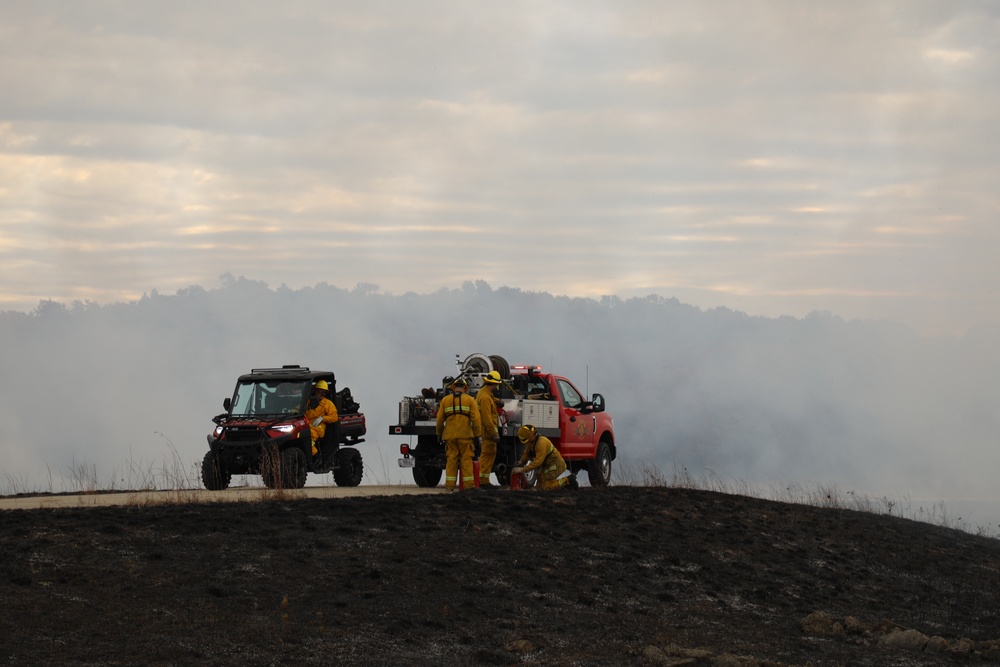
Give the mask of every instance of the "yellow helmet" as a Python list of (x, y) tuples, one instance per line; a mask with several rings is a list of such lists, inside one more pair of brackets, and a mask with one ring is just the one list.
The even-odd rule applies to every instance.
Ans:
[(533, 425), (528, 424), (520, 427), (517, 433), (517, 436), (520, 442), (527, 444), (535, 439), (537, 431)]
[(318, 389), (322, 390), (327, 391), (329, 390), (329, 386), (326, 381), (321, 379), (314, 384), (314, 389)]
[(484, 378), (484, 382), (491, 384), (499, 384), (502, 382), (499, 372), (494, 370), (488, 373)]
[(453, 388), (461, 387), (468, 388), (468, 382), (463, 378), (458, 378), (451, 383)]

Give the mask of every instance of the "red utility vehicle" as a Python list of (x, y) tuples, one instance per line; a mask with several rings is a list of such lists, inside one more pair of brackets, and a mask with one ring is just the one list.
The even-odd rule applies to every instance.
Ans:
[[(363, 465), (361, 453), (352, 446), (365, 441), (366, 419), (348, 388), (337, 391), (335, 374), (330, 371), (319, 371), (296, 365), (286, 365), (279, 368), (260, 368), (239, 377), (232, 397), (224, 399), (223, 406), (226, 412), (212, 418), (217, 427), (208, 436), (209, 450), (202, 461), (202, 481), (208, 490), (222, 490), (228, 487), (233, 475), (260, 474), (268, 488), (303, 488), (308, 473), (323, 474), (332, 472), (338, 486), (357, 486), (362, 481)], [(304, 416), (310, 404), (313, 385), (320, 380), (328, 383), (330, 397), (339, 412), (339, 421), (328, 425), (323, 438), (317, 444), (321, 455), (313, 458), (311, 432)]]
[[(510, 485), (510, 469), (516, 466), (524, 447), (515, 436), (521, 425), (532, 424), (557, 447), (572, 472), (587, 471), (591, 486), (603, 487), (610, 483), (612, 462), (618, 454), (612, 417), (606, 412), (604, 396), (594, 393), (589, 401), (568, 378), (543, 372), (539, 366), (510, 366), (502, 356), (474, 354), (461, 361), (456, 358), (457, 376), (444, 376), (439, 387), (422, 389), (420, 396), (406, 397), (400, 402), (398, 423), (390, 426), (389, 434), (416, 436), (415, 447), (412, 442), (400, 444), (399, 467), (411, 468), (416, 485), (431, 488), (439, 483), (445, 464), (445, 451), (436, 434), (436, 415), (439, 403), (456, 377), (464, 377), (468, 382), (473, 396), (483, 384), (483, 378), (491, 371), (497, 371), (503, 380), (496, 395), (502, 406), (500, 414), (500, 439), (493, 471), (502, 485)], [(531, 476), (529, 485), (535, 482)]]

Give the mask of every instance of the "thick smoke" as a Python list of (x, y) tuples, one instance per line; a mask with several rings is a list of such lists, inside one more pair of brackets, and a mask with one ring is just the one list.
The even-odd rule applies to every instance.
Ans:
[(349, 290), (323, 284), (296, 290), (225, 275), (221, 289), (190, 288), (169, 296), (154, 293), (137, 302), (111, 305), (41, 303), (33, 313), (0, 313), (3, 358), (0, 362), (0, 440), (5, 490), (75, 490), (88, 475), (102, 488), (164, 483), (163, 476), (192, 475), (207, 447), (205, 436), (237, 376), (253, 368), (293, 363), (337, 371), (340, 387), (349, 386), (369, 419), (369, 439), (362, 446), (368, 483), (410, 482), (396, 467), (400, 438), (387, 435), (399, 400), (453, 372), (455, 358), (477, 352), (502, 355), (512, 363), (534, 363), (570, 377), (584, 391), (603, 393), (615, 418), (622, 470), (637, 470), (643, 465), (757, 485), (830, 484), (846, 491), (930, 501), (938, 499), (1000, 500), (993, 477), (1000, 464), (996, 402), (1000, 385), (1000, 355), (995, 348), (996, 332), (975, 330), (960, 338), (922, 338), (904, 326), (885, 322), (845, 321), (829, 314), (769, 320), (723, 309), (704, 311), (659, 297), (593, 300), (561, 297), (473, 283), (427, 295), (386, 295), (365, 284)]

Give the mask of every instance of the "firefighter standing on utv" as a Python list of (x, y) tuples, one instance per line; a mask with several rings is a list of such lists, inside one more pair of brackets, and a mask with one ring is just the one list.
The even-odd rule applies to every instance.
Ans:
[(326, 425), (338, 422), (339, 416), (336, 408), (333, 402), (327, 398), (329, 391), (328, 383), (321, 378), (313, 387), (311, 396), (304, 417), (309, 424), (312, 442), (312, 452), (314, 468), (325, 470), (332, 467), (333, 447), (326, 448), (330, 450), (324, 455), (319, 449), (317, 443), (322, 441), (326, 431)]

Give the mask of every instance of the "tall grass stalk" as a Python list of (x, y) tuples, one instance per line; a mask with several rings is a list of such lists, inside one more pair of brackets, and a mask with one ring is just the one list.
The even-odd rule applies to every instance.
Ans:
[(623, 463), (616, 465), (613, 482), (618, 485), (630, 486), (675, 488), (701, 490), (811, 506), (850, 510), (881, 515), (894, 516), (989, 537), (1000, 537), (997, 531), (983, 526), (974, 526), (961, 518), (950, 515), (944, 501), (940, 501), (929, 507), (915, 503), (908, 497), (873, 496), (839, 489), (836, 485), (825, 483), (771, 483), (764, 487), (742, 479), (724, 481), (714, 470), (708, 469), (698, 476), (674, 461), (666, 474), (657, 465), (641, 460), (637, 465)]

